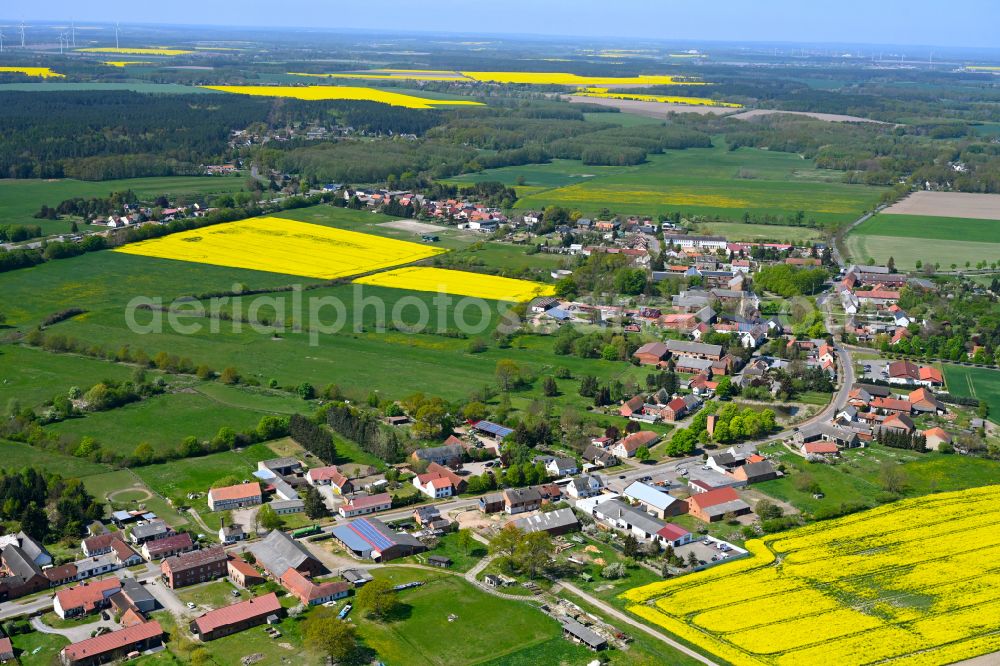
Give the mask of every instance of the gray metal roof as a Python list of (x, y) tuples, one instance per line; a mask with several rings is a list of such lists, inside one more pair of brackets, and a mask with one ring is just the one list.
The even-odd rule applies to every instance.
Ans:
[(649, 534), (654, 534), (666, 524), (640, 509), (633, 507), (619, 499), (613, 499), (606, 502), (602, 502), (595, 507), (595, 514), (608, 520), (623, 520), (629, 524)]
[(664, 510), (673, 504), (681, 501), (656, 487), (637, 481), (628, 485), (624, 491), (625, 496), (631, 498), (660, 510)]
[(143, 539), (166, 533), (170, 531), (170, 529), (163, 520), (152, 521), (133, 527), (131, 531), (133, 538), (138, 539)]
[(699, 354), (721, 356), (722, 350), (722, 346), (679, 340), (668, 340), (666, 343), (667, 348), (672, 352), (683, 354)]
[(289, 568), (297, 568), (312, 556), (305, 547), (280, 530), (273, 530), (263, 540), (250, 546), (249, 550), (253, 553), (259, 563), (273, 575), (280, 578)]
[(607, 645), (607, 641), (597, 633), (570, 618), (563, 618), (561, 621), (564, 630), (591, 648), (598, 649)]
[(546, 531), (571, 526), (579, 526), (579, 522), (572, 509), (565, 508), (549, 512), (518, 519), (514, 523), (518, 528), (528, 533), (540, 531)]

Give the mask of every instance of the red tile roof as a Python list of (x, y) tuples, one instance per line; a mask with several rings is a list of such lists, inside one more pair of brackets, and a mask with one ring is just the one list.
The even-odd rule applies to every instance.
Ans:
[(819, 441), (807, 443), (802, 447), (803, 451), (808, 454), (826, 454), (837, 453), (839, 449), (836, 443)]
[(209, 491), (209, 495), (213, 501), (225, 501), (247, 499), (261, 496), (261, 491), (260, 484), (256, 482), (241, 484), (219, 488), (214, 488)]
[(5, 637), (0, 639), (0, 658), (4, 658), (13, 657), (13, 649), (11, 639)]
[(276, 594), (272, 592), (263, 596), (254, 598), (211, 611), (201, 616), (194, 621), (200, 634), (206, 634), (223, 627), (275, 613), (281, 611), (281, 605)]
[(228, 565), (240, 573), (245, 576), (254, 576), (261, 577), (262, 575), (250, 564), (241, 558), (239, 557), (231, 557), (229, 560)]
[(627, 451), (633, 451), (643, 446), (648, 446), (653, 442), (657, 440), (659, 436), (655, 432), (649, 431), (640, 431), (627, 436), (619, 442), (624, 446)]
[(943, 383), (943, 379), (941, 371), (935, 368), (927, 366), (924, 366), (919, 368), (919, 379), (927, 381), (931, 381), (939, 383)]
[(77, 661), (92, 657), (123, 648), (142, 641), (150, 639), (163, 634), (163, 630), (157, 621), (151, 621), (91, 638), (68, 646), (62, 649), (62, 654), (72, 661)]
[(304, 576), (293, 568), (289, 568), (281, 577), (280, 581), (285, 588), (298, 598), (302, 603), (307, 605), (312, 601), (340, 594), (351, 589), (351, 584), (345, 581), (334, 581), (322, 583), (316, 583)]
[(689, 532), (677, 525), (670, 523), (668, 523), (656, 533), (658, 535), (668, 540), (673, 541), (680, 539), (689, 534)]
[(356, 509), (387, 504), (391, 502), (391, 496), (387, 492), (374, 495), (366, 496), (360, 496), (352, 497), (350, 501), (345, 505), (348, 509)]
[(148, 542), (143, 545), (152, 558), (162, 553), (175, 551), (180, 549), (193, 547), (193, 543), (191, 535), (185, 532), (161, 539)]
[(332, 480), (343, 476), (340, 472), (337, 466), (330, 465), (332, 466), (327, 466), (310, 469), (307, 474), (311, 480), (315, 481), (328, 480)]
[(87, 612), (93, 610), (97, 604), (121, 588), (121, 581), (115, 575), (108, 578), (59, 590), (56, 594), (59, 605), (64, 611), (69, 609), (82, 608)]
[(84, 539), (83, 544), (86, 552), (93, 553), (99, 550), (104, 550), (110, 547), (112, 540), (118, 538), (115, 533), (107, 533), (89, 537)]
[(876, 398), (869, 403), (872, 408), (896, 411), (905, 413), (909, 413), (912, 409), (912, 404), (906, 400), (891, 398)]
[(694, 503), (698, 508), (703, 509), (713, 506), (740, 499), (738, 495), (734, 489), (730, 487), (721, 487), (702, 493), (696, 493), (689, 498), (689, 502)]

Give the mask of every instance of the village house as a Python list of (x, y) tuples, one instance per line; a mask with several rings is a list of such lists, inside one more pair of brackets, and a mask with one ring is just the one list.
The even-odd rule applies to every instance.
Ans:
[(191, 632), (203, 641), (209, 641), (224, 637), (265, 623), (268, 617), (274, 615), (281, 617), (284, 611), (275, 593), (270, 593), (207, 612), (189, 623)]
[(230, 580), (236, 585), (243, 588), (248, 588), (265, 582), (265, 578), (250, 564), (244, 560), (238, 557), (230, 557), (227, 563), (227, 574)]
[(392, 505), (392, 499), (390, 493), (381, 493), (373, 495), (356, 495), (340, 506), (338, 510), (341, 516), (345, 518), (350, 518), (373, 513), (390, 509)]
[(644, 447), (649, 448), (657, 442), (660, 437), (657, 433), (650, 431), (640, 431), (628, 435), (613, 445), (610, 450), (616, 456), (620, 459), (625, 459), (634, 457), (638, 449)]
[(610, 451), (593, 444), (589, 444), (582, 454), (582, 459), (587, 462), (597, 467), (610, 467), (618, 464), (618, 458)]
[(141, 548), (142, 553), (146, 560), (151, 561), (158, 560), (193, 550), (195, 546), (190, 534), (186, 532), (182, 532), (175, 535), (165, 538), (147, 542)]
[(482, 513), (489, 514), (501, 512), (505, 510), (505, 499), (503, 494), (499, 492), (485, 494), (480, 497), (478, 503), (479, 509)]
[(939, 427), (933, 427), (921, 432), (925, 439), (926, 447), (931, 450), (938, 450), (942, 444), (951, 445), (953, 441), (952, 436), (946, 431)]
[(43, 574), (41, 569), (29, 555), (18, 545), (6, 545), (0, 553), (0, 561), (2, 561), (2, 572), (6, 575), (0, 576), (0, 601), (17, 598), (49, 588), (49, 581)]
[(310, 485), (317, 486), (322, 486), (326, 485), (330, 486), (336, 494), (342, 495), (352, 492), (353, 488), (350, 480), (340, 471), (338, 466), (327, 466), (310, 469), (306, 474), (307, 481)]
[(136, 545), (141, 545), (147, 542), (168, 537), (175, 534), (174, 530), (161, 520), (154, 520), (138, 524), (131, 529), (129, 536), (130, 541)]
[(565, 491), (567, 495), (575, 499), (582, 499), (596, 496), (601, 494), (605, 486), (603, 479), (598, 474), (586, 474), (573, 478), (565, 487)]
[(502, 491), (504, 502), (505, 512), (511, 515), (536, 510), (541, 507), (542, 497), (538, 490), (534, 488), (509, 488)]
[(411, 454), (411, 458), (414, 462), (421, 461), (447, 466), (454, 466), (460, 464), (464, 451), (463, 447), (457, 444), (435, 447), (421, 448), (417, 449)]
[(53, 600), (53, 609), (60, 618), (65, 618), (89, 614), (109, 606), (110, 597), (121, 590), (121, 582), (115, 575), (109, 578), (89, 583), (85, 583), (58, 591)]

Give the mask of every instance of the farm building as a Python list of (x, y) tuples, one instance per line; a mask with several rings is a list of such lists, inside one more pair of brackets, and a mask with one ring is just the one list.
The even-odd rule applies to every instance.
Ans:
[(413, 536), (403, 533), (395, 532), (379, 520), (372, 518), (359, 518), (347, 524), (335, 528), (333, 534), (351, 553), (360, 558), (381, 562), (388, 561), (426, 550), (426, 546)]
[(351, 588), (350, 584), (344, 581), (337, 581), (317, 583), (290, 567), (280, 578), (280, 582), (291, 594), (295, 596), (306, 606), (319, 605), (348, 596)]
[(324, 569), (322, 565), (305, 547), (280, 530), (273, 530), (262, 540), (250, 546), (249, 551), (255, 556), (257, 563), (276, 579), (281, 577), (288, 568), (293, 568), (302, 573), (308, 573), (312, 575), (319, 575)]
[(203, 641), (210, 641), (242, 631), (265, 623), (270, 615), (283, 615), (283, 609), (275, 593), (271, 593), (217, 609), (206, 613), (192, 621), (189, 630)]
[(210, 511), (221, 511), (258, 505), (262, 502), (262, 492), (259, 482), (249, 483), (210, 489), (208, 493), (208, 503)]
[(553, 536), (569, 533), (580, 529), (580, 524), (572, 509), (565, 508), (521, 518), (514, 521), (514, 525), (526, 533), (537, 532), (546, 532)]
[(730, 513), (737, 516), (751, 513), (751, 507), (741, 499), (733, 488), (723, 487), (692, 495), (687, 501), (690, 514), (705, 522), (715, 522), (723, 519), (725, 515)]
[(158, 621), (150, 621), (107, 633), (66, 646), (60, 653), (60, 659), (64, 666), (96, 666), (120, 659), (132, 652), (140, 652), (162, 645), (163, 631)]
[(672, 496), (660, 488), (636, 481), (628, 485), (624, 490), (623, 494), (625, 498), (640, 505), (648, 512), (661, 519), (685, 513), (687, 509), (686, 503)]
[(161, 559), (189, 551), (194, 549), (194, 544), (191, 536), (188, 532), (183, 532), (178, 534), (165, 538), (145, 543), (142, 547), (142, 553), (145, 558), (150, 561)]

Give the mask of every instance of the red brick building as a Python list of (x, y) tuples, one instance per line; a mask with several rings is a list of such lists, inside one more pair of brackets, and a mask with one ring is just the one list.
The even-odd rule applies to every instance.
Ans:
[(162, 579), (173, 589), (216, 579), (227, 575), (227, 568), (228, 556), (221, 547), (214, 547), (173, 556), (164, 560), (161, 564)]
[(208, 612), (191, 622), (190, 627), (191, 631), (203, 641), (208, 641), (227, 636), (264, 623), (270, 615), (282, 615), (283, 609), (276, 595), (272, 593)]

